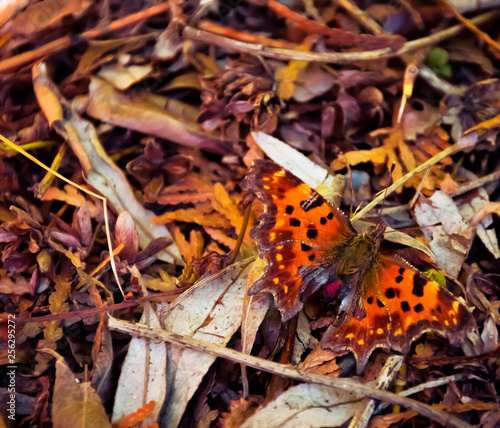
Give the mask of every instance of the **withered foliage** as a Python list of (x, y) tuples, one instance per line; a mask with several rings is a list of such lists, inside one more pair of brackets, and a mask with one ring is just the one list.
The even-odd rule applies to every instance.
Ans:
[[(63, 400), (77, 378), (93, 399), (78, 409), (94, 424), (120, 426), (165, 426), (167, 418), (180, 426), (218, 427), (255, 426), (272, 407), (282, 427), (299, 416), (302, 398), (313, 396), (295, 382), (222, 359), (215, 361), (174, 411), (166, 396), (130, 398), (128, 413), (116, 409), (124, 405), (114, 396), (131, 337), (107, 329), (107, 314), (135, 323), (152, 308), (159, 313), (197, 282), (257, 253), (250, 232), (262, 214), (263, 206), (239, 186), (254, 161), (267, 156), (252, 132), (270, 134), (332, 173), (347, 176), (348, 185), (340, 190), (344, 212), (370, 202), (379, 191), (427, 162), (433, 163), (407, 180), (371, 214), (395, 228), (402, 228), (437, 253), (437, 266), (427, 255), (394, 243), (390, 249), (422, 270), (428, 270), (470, 307), (478, 327), (457, 348), (430, 332), (416, 341), (389, 390), (399, 392), (432, 381), (448, 380), (416, 392), (411, 398), (470, 423), (491, 428), (500, 424), (500, 382), (498, 330), (500, 323), (500, 265), (498, 261), (500, 86), (500, 16), (496, 10), (475, 10), (451, 1), (395, 0), (290, 1), (256, 0), (173, 0), (169, 2), (102, 0), (14, 0), (0, 2), (0, 134), (81, 188), (60, 180), (2, 142), (0, 149), (0, 365), (16, 367), (15, 426), (61, 426), (61, 415), (76, 403)], [(362, 376), (356, 376), (352, 355), (338, 356), (317, 346), (331, 319), (325, 317), (328, 289), (314, 296), (297, 319), (283, 325), (268, 296), (244, 297), (231, 310), (245, 313), (242, 327), (224, 342), (230, 348), (329, 377), (350, 377), (366, 383), (377, 378), (390, 353), (376, 350)], [(379, 401), (369, 423), (371, 427), (433, 426), (438, 423), (412, 409), (398, 410)], [(322, 419), (321, 409), (329, 405), (305, 402), (311, 426), (341, 425), (350, 419)], [(0, 410), (6, 424), (9, 416), (9, 377), (0, 378)], [(102, 200), (86, 192), (112, 192), (117, 179), (131, 194), (117, 192), (105, 211)], [(129, 203), (132, 194), (144, 210), (140, 225)], [(264, 268), (256, 262), (248, 278), (255, 281)], [(287, 167), (291, 162), (288, 155), (272, 159)], [(111, 270), (110, 243), (120, 284)], [(113, 183), (105, 180), (110, 171), (118, 171)]]

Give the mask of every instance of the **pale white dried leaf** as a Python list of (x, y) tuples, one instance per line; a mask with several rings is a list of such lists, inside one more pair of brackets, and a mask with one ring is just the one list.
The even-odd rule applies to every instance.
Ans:
[[(126, 357), (120, 373), (113, 409), (112, 422), (116, 423), (119, 419), (136, 411), (152, 400), (156, 402), (155, 407), (149, 416), (143, 421), (144, 425), (150, 425), (157, 422), (158, 416), (166, 396), (166, 370), (167, 350), (164, 342), (154, 342), (147, 338), (133, 337), (130, 342)], [(161, 328), (158, 316), (148, 303), (139, 322), (154, 328)]]
[[(243, 301), (243, 315), (241, 331), (242, 341), (242, 351), (249, 354), (252, 348), (257, 332), (271, 305), (271, 295), (268, 293), (262, 293), (250, 296), (246, 292)], [(252, 265), (247, 278), (247, 289), (255, 283), (263, 273), (265, 267), (265, 263), (262, 259), (258, 258)]]
[[(165, 330), (170, 332), (224, 347), (241, 324), (243, 298), (246, 292), (246, 282), (252, 260), (251, 258), (231, 266), (213, 276), (203, 278), (162, 311), (160, 317)], [(167, 369), (168, 397), (168, 404), (162, 417), (161, 424), (162, 428), (176, 427), (181, 419), (187, 405), (209, 368), (215, 360), (214, 356), (194, 351), (174, 345), (169, 345), (169, 357)]]
[(457, 206), (453, 200), (443, 192), (437, 191), (428, 199), (421, 196), (415, 208), (415, 217), (430, 245), (431, 249), (434, 254), (439, 268), (443, 269), (455, 278), (459, 273), (470, 249), (474, 236), (473, 230), (461, 215)]
[(153, 54), (153, 58), (161, 59), (163, 61), (169, 60), (176, 56), (179, 53), (183, 46), (184, 40), (179, 37), (179, 22), (176, 20), (171, 20), (171, 21), (165, 30), (158, 37), (155, 45)]
[(242, 424), (240, 428), (276, 428), (337, 427), (341, 426), (352, 417), (360, 406), (362, 397), (350, 392), (309, 384), (301, 384), (290, 388), (264, 407), (260, 408)]
[(334, 179), (326, 170), (309, 159), (301, 153), (285, 143), (261, 131), (257, 132), (252, 132), (252, 136), (261, 149), (266, 153), (268, 157), (295, 175), (310, 187), (315, 188), (321, 185), (331, 186)]
[(486, 320), (483, 327), (483, 331), (481, 333), (481, 340), (482, 338), (484, 348), (483, 348), (482, 352), (485, 353), (491, 352), (497, 349), (498, 345), (498, 331), (497, 326), (493, 318), (490, 315)]
[[(495, 258), (500, 258), (500, 249), (496, 233), (494, 229), (488, 229), (493, 223), (493, 219), (491, 214), (490, 214), (483, 217), (476, 227), (476, 233), (486, 247)], [(473, 217), (478, 212), (484, 207), (489, 204), (489, 196), (483, 187), (476, 190), (473, 198), (459, 205), (459, 211), (463, 218), (470, 224)]]
[(151, 64), (139, 65), (133, 65), (124, 67), (120, 64), (114, 64), (103, 67), (98, 73), (99, 76), (105, 79), (116, 88), (122, 90), (126, 89), (145, 78), (147, 76), (152, 72), (153, 68)]

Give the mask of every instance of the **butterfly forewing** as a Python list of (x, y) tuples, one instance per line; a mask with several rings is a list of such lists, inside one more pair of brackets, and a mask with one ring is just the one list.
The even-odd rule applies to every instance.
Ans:
[(302, 305), (300, 298), (304, 285), (298, 272), (300, 268), (319, 261), (326, 251), (341, 240), (356, 233), (342, 212), (329, 204), (321, 195), (292, 174), (271, 161), (256, 161), (246, 179), (242, 182), (242, 186), (257, 195), (264, 205), (264, 213), (259, 226), (251, 232), (258, 245), (259, 254), (267, 263), (267, 267), (261, 279), (252, 286), (248, 293), (269, 292), (273, 294), (277, 306), (285, 320), (296, 314)]

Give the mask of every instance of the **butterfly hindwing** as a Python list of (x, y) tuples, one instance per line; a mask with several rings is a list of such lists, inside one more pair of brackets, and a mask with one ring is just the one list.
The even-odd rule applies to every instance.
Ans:
[(428, 331), (436, 332), (446, 337), (451, 343), (458, 344), (466, 332), (474, 329), (474, 321), (470, 312), (457, 298), (434, 281), (429, 279), (402, 259), (384, 256), (379, 256), (380, 263), (366, 279), (372, 283), (361, 285), (366, 290), (363, 301), (366, 316), (362, 319), (351, 317), (347, 322), (336, 328), (330, 327), (323, 339), (323, 346), (336, 352), (352, 351), (358, 362), (358, 370), (365, 366), (372, 351), (378, 347), (390, 348), (405, 353), (409, 352), (412, 341)]
[(327, 249), (334, 245), (338, 239), (355, 232), (345, 216), (341, 211), (327, 203), (321, 195), (292, 174), (273, 162), (269, 161), (256, 161), (242, 185), (249, 191), (255, 193), (264, 205), (264, 213), (261, 217), (259, 226), (253, 230), (251, 235), (257, 242), (260, 256), (268, 263), (261, 279), (252, 286), (248, 293), (269, 292), (273, 294), (276, 304), (282, 315), (283, 320), (287, 320), (297, 313), (302, 306), (300, 297), (304, 290), (304, 286), (300, 273), (300, 268), (319, 261)]

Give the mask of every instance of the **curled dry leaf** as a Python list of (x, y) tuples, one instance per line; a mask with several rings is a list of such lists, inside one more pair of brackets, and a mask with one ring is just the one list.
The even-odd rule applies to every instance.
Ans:
[(32, 4), (23, 12), (16, 17), (12, 24), (12, 30), (14, 34), (28, 36), (50, 27), (58, 23), (65, 17), (69, 15), (82, 15), (93, 2), (90, 0), (73, 0), (61, 2), (60, 0), (45, 0), (45, 1)]
[(456, 277), (459, 273), (470, 249), (474, 235), (474, 231), (467, 223), (462, 216), (453, 200), (443, 192), (437, 191), (433, 196), (427, 199), (420, 195), (419, 201), (415, 207), (415, 217), (423, 232), (435, 256), (438, 266), (452, 276)]
[[(67, 141), (78, 158), (87, 176), (87, 181), (112, 203), (114, 207), (119, 213), (126, 210), (132, 214), (140, 237), (141, 247), (145, 248), (151, 240), (160, 237), (172, 238), (164, 226), (153, 225), (151, 221), (153, 214), (138, 203), (124, 174), (112, 161), (104, 150), (97, 137), (95, 129), (91, 123), (82, 119), (70, 109), (67, 102), (60, 94), (58, 90), (48, 76), (45, 64), (41, 63), (33, 69), (34, 89), (41, 107), (49, 122)], [(182, 263), (176, 245), (171, 245), (156, 255), (161, 259), (165, 261)]]
[(122, 90), (128, 89), (129, 87), (145, 78), (152, 72), (153, 68), (151, 64), (141, 65), (136, 65), (124, 66), (120, 64), (114, 64), (102, 68), (98, 73), (98, 76), (108, 81), (116, 88)]
[(199, 113), (196, 109), (184, 103), (180, 112), (165, 109), (176, 102), (158, 95), (150, 96), (145, 88), (133, 94), (127, 94), (119, 92), (110, 84), (99, 78), (92, 78), (89, 88), (89, 102), (87, 108), (87, 113), (94, 118), (119, 126), (162, 138), (190, 147), (196, 147), (217, 153), (224, 153), (223, 144), (217, 136), (212, 137), (201, 131), (195, 119)]
[(117, 245), (124, 244), (124, 246), (120, 253), (120, 258), (133, 262), (139, 249), (140, 238), (135, 226), (134, 220), (128, 211), (122, 211), (117, 218), (115, 226), (115, 237)]

